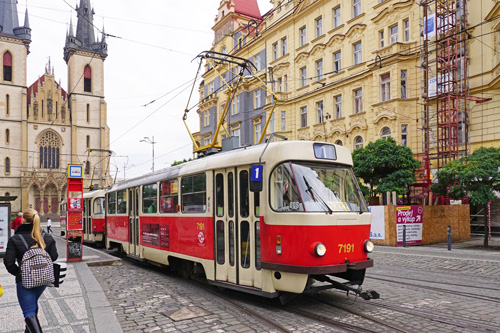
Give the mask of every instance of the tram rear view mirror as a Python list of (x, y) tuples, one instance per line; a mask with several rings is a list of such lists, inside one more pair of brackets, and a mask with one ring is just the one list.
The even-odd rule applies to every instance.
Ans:
[(250, 191), (255, 192), (261, 192), (263, 188), (262, 176), (263, 172), (263, 165), (252, 165), (250, 169), (250, 173), (251, 177), (250, 180)]

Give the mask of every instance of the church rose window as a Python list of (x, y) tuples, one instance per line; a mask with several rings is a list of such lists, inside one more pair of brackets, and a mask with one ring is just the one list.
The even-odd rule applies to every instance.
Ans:
[(39, 160), (40, 160), (39, 167), (45, 169), (58, 169), (59, 167), (61, 142), (58, 136), (52, 131), (47, 131), (41, 135), (39, 143), (39, 151), (40, 155)]

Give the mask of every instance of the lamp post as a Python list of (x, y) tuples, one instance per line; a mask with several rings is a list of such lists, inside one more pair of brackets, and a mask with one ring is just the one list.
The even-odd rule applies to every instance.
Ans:
[(152, 170), (154, 173), (154, 145), (156, 142), (154, 141), (154, 137), (153, 135), (151, 139), (148, 137), (144, 137), (144, 139), (140, 140), (140, 142), (144, 142), (148, 143), (152, 145)]

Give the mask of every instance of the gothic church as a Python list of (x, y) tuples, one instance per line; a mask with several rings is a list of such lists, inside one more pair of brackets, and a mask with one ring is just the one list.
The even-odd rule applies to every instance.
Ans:
[(54, 78), (54, 71), (49, 61), (42, 75), (33, 83), (27, 85), (27, 63), (31, 38), (28, 9), (25, 14), (23, 26), (19, 24), (17, 0), (5, 0), (0, 2), (0, 103), (0, 196), (13, 196), (17, 197), (12, 203), (12, 213), (29, 208), (37, 209), (44, 221), (48, 216), (59, 219), (59, 204), (66, 196), (67, 164), (84, 164), (84, 184), (86, 188), (110, 186), (109, 165), (110, 150), (109, 129), (107, 122), (107, 106), (104, 97), (104, 61), (107, 56), (107, 45), (104, 35), (96, 40), (93, 23), (94, 10), (90, 5), (90, 0), (80, 0), (80, 4), (76, 7), (78, 18), (75, 35), (72, 22), (67, 33), (63, 55), (67, 64), (68, 86), (66, 91)]

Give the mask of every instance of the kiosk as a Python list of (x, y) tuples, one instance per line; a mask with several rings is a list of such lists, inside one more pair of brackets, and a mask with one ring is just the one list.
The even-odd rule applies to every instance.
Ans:
[(81, 261), (83, 256), (83, 165), (70, 164), (68, 167), (67, 194), (67, 219), (66, 224), (67, 238), (67, 261)]

